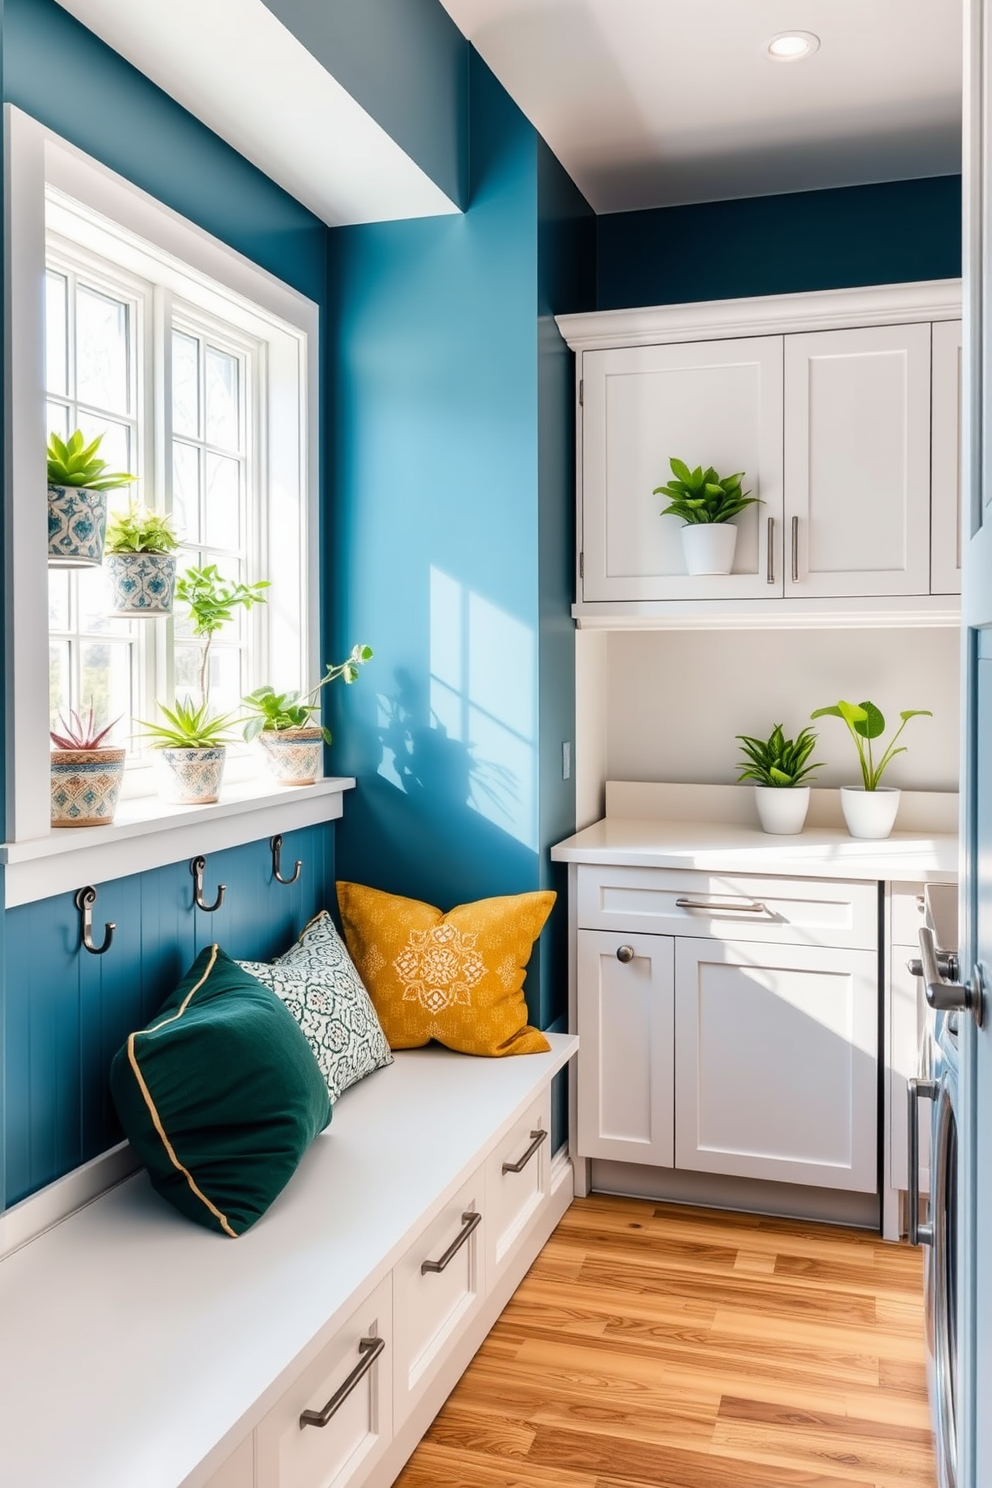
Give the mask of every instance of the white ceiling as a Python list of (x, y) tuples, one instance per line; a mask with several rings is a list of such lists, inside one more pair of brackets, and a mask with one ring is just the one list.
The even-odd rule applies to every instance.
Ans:
[[(957, 172), (960, 167), (962, 21), (960, 0), (441, 0), (599, 213)], [(820, 37), (820, 49), (804, 62), (773, 62), (766, 54), (767, 43), (775, 34), (799, 29)]]

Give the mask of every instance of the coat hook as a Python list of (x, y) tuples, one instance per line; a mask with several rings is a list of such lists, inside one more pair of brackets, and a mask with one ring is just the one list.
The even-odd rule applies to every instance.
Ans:
[(97, 890), (92, 886), (87, 886), (76, 892), (75, 903), (81, 915), (81, 944), (89, 952), (100, 956), (110, 949), (116, 927), (115, 922), (105, 922), (105, 939), (101, 946), (94, 945), (92, 938), (92, 909), (97, 897)]
[(205, 903), (203, 897), (203, 883), (205, 868), (205, 857), (199, 856), (190, 861), (190, 870), (195, 882), (194, 893), (194, 902), (195, 906), (206, 912), (215, 912), (220, 908), (223, 902), (227, 886), (223, 884), (218, 885), (217, 898), (213, 904)]
[(276, 881), (284, 885), (291, 885), (299, 880), (303, 864), (301, 860), (296, 860), (294, 872), (291, 877), (283, 877), (281, 873), (281, 854), (283, 839), (281, 834), (277, 834), (270, 839), (270, 845), (273, 863), (273, 875)]

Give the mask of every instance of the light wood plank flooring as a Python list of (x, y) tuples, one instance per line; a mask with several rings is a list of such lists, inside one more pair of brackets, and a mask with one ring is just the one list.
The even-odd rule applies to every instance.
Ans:
[(920, 1253), (855, 1231), (593, 1195), (571, 1207), (397, 1482), (402, 1488), (935, 1488), (923, 1349), (922, 1266)]

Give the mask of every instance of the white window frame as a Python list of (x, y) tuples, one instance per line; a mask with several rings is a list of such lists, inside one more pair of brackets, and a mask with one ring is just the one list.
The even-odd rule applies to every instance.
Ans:
[[(153, 249), (168, 293), (170, 263), (183, 266), (176, 296), (225, 321), (240, 315), (246, 332), (265, 342), (270, 388), (293, 388), (293, 397), (273, 400), (267, 412), (267, 568), (273, 585), (268, 614), (270, 655), (279, 657), (279, 683), (290, 688), (319, 676), (319, 308), (315, 303), (78, 150), (11, 105), (5, 105), (5, 419), (6, 530), (5, 535), (6, 719), (6, 841), (0, 859), (8, 864), (7, 902), (25, 902), (95, 878), (137, 871), (183, 857), (189, 838), (175, 832), (181, 821), (260, 816), (212, 835), (215, 846), (251, 841), (270, 830), (284, 830), (340, 814), (340, 791), (353, 782), (328, 780), (292, 793), (293, 807), (274, 817), (270, 809), (281, 793), (267, 784), (240, 785), (216, 807), (175, 808), (151, 800), (113, 827), (51, 832), (48, 719), (47, 506), (43, 452), (47, 439), (44, 387), (44, 281), (46, 250), (46, 189), (84, 206), (81, 235), (85, 247), (87, 219), (99, 253), (99, 217), (107, 219), (133, 245), (134, 261), (121, 263), (141, 276), (141, 257)], [(29, 862), (47, 870), (45, 894), (27, 883)], [(56, 859), (72, 857), (72, 874), (52, 872)], [(293, 596), (292, 617), (280, 612), (279, 593)], [(132, 848), (137, 838), (164, 838), (143, 852)], [(24, 864), (21, 888), (12, 882), (10, 866)], [(165, 470), (148, 474), (164, 490)], [(303, 626), (299, 637), (295, 598), (298, 592)]]

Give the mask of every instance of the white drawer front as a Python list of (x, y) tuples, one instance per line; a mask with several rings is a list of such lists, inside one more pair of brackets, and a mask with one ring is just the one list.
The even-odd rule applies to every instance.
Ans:
[(518, 1238), (550, 1194), (550, 1092), (546, 1092), (489, 1157), (486, 1171), (487, 1286), (491, 1288), (504, 1260), (510, 1255)]
[(254, 1435), (249, 1435), (231, 1455), (203, 1488), (255, 1488), (255, 1468)]
[(893, 883), (890, 890), (890, 941), (896, 945), (916, 947), (915, 955), (919, 954), (918, 931), (924, 924), (923, 884)]
[(393, 1270), (395, 1331), (394, 1410), (395, 1424), (399, 1426), (446, 1356), (454, 1339), (465, 1329), (485, 1294), (484, 1257), (484, 1227), (485, 1171), (483, 1165), (424, 1230)]
[[(388, 1445), (392, 1435), (391, 1344), (391, 1278), (387, 1277), (344, 1325), (269, 1414), (257, 1429), (257, 1488), (343, 1488), (367, 1470)], [(320, 1412), (340, 1393), (340, 1398), (326, 1425), (300, 1424), (303, 1411)]]
[(878, 901), (876, 884), (828, 880), (739, 877), (724, 874), (663, 869), (580, 865), (578, 872), (578, 923), (580, 927), (681, 936), (702, 937), (875, 950), (877, 942)]

